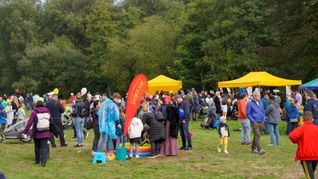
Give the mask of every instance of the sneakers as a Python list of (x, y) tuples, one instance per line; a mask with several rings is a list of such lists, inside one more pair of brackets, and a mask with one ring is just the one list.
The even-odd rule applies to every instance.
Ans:
[(179, 150), (183, 150), (183, 151), (187, 150), (187, 147), (180, 147)]
[(221, 148), (219, 147), (217, 147), (217, 150), (220, 154), (221, 152)]
[(69, 145), (65, 144), (62, 144), (61, 147), (67, 147)]
[(187, 149), (188, 151), (192, 151), (193, 150), (192, 147), (188, 147)]
[(266, 151), (262, 149), (259, 150), (255, 149), (252, 151), (252, 153), (257, 154), (258, 154), (262, 155), (266, 153)]
[(139, 159), (141, 157), (138, 155), (136, 155), (136, 159)]
[(131, 154), (128, 156), (131, 158), (133, 158), (133, 155)]
[(77, 144), (73, 147), (83, 147), (83, 144)]
[(228, 152), (229, 151), (225, 150), (224, 153), (228, 154)]

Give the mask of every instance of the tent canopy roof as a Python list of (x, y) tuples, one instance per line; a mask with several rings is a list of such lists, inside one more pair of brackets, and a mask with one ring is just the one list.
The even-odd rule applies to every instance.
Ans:
[(318, 78), (315, 79), (304, 84), (299, 87), (301, 89), (302, 89), (317, 90), (318, 88)]
[(148, 91), (150, 94), (154, 94), (158, 89), (159, 93), (161, 90), (166, 91), (171, 91), (176, 92), (180, 89), (182, 88), (182, 81), (175, 80), (167, 77), (163, 75), (159, 75), (159, 76), (149, 81), (148, 82)]
[(270, 74), (264, 71), (260, 72), (251, 72), (240, 78), (229, 81), (218, 82), (218, 87), (243, 87), (262, 86), (282, 86), (299, 85), (301, 84), (301, 80), (292, 80), (280, 78)]

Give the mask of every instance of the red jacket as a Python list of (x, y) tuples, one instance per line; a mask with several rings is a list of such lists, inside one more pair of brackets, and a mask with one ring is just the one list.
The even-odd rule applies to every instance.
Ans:
[(290, 140), (294, 143), (298, 143), (298, 147), (296, 155), (296, 160), (318, 160), (318, 126), (314, 125), (311, 121), (306, 121), (303, 125), (293, 130), (289, 135)]
[(245, 119), (247, 119), (246, 112), (247, 104), (247, 100), (245, 99), (242, 99), (238, 100), (238, 117), (240, 120)]

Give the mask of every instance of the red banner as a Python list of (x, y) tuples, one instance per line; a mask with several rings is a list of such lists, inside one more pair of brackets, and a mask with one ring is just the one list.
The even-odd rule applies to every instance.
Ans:
[(139, 107), (141, 100), (148, 88), (148, 82), (146, 76), (143, 74), (138, 74), (133, 80), (130, 85), (128, 92), (128, 95), (126, 105), (126, 114), (125, 118), (124, 135), (126, 135), (128, 129), (131, 123), (133, 117), (134, 117), (138, 107)]

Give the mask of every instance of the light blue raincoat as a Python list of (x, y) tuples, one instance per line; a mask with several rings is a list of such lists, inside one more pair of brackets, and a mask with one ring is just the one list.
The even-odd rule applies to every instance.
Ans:
[(116, 121), (119, 121), (119, 109), (117, 105), (110, 99), (105, 99), (107, 100), (103, 102), (101, 107), (98, 111), (99, 125), (100, 131), (102, 134), (106, 134), (112, 139), (116, 138), (116, 133), (115, 135), (116, 129)]

